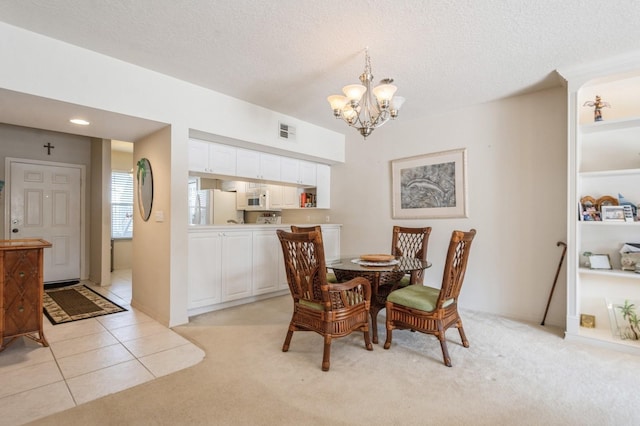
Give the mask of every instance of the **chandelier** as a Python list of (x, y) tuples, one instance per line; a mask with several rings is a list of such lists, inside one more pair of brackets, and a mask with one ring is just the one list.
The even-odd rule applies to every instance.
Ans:
[(327, 98), (331, 106), (335, 118), (342, 118), (348, 125), (357, 129), (365, 139), (377, 128), (386, 123), (390, 118), (395, 119), (401, 106), (405, 102), (405, 97), (393, 96), (398, 88), (392, 84), (393, 79), (388, 78), (381, 80), (379, 85), (371, 89), (373, 77), (371, 69), (371, 63), (367, 47), (365, 51), (365, 68), (363, 73), (359, 78), (362, 84), (354, 84), (343, 87), (344, 96), (340, 95), (332, 95)]

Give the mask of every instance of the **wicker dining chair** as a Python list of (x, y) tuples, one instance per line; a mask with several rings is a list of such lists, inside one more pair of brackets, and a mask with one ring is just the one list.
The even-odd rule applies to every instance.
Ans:
[(386, 323), (387, 335), (384, 348), (389, 350), (392, 340), (392, 330), (397, 329), (408, 329), (436, 336), (440, 342), (445, 366), (452, 366), (446, 343), (445, 333), (448, 328), (454, 326), (458, 329), (464, 348), (469, 346), (458, 311), (458, 299), (465, 275), (471, 244), (477, 231), (472, 228), (469, 232), (453, 231), (450, 241), (445, 264), (441, 288), (439, 289), (418, 284), (408, 286), (391, 292), (387, 298), (386, 305)]
[(282, 350), (288, 351), (294, 331), (314, 331), (324, 337), (324, 348), (322, 370), (327, 372), (330, 367), (330, 348), (332, 339), (348, 335), (354, 331), (363, 331), (366, 350), (374, 350), (370, 339), (368, 319), (371, 295), (370, 283), (366, 278), (358, 277), (343, 283), (328, 284), (326, 280), (326, 266), (321, 232), (290, 233), (279, 229), (277, 233), (282, 247), (288, 285), (294, 302), (293, 313)]
[[(318, 225), (306, 227), (302, 227), (294, 225), (291, 225), (291, 232), (296, 233), (300, 233), (311, 232), (316, 231), (321, 233), (321, 226)], [(327, 282), (330, 283), (337, 283), (338, 281), (334, 273), (332, 272), (327, 272)]]
[[(426, 261), (427, 257), (427, 251), (429, 238), (432, 228), (428, 227), (413, 228), (407, 227), (393, 226), (392, 233), (392, 241), (391, 254), (395, 256), (400, 256), (418, 258)], [(398, 283), (384, 278), (386, 278), (384, 272), (381, 277), (379, 286), (372, 299), (371, 307), (372, 327), (377, 328), (377, 316), (380, 310), (384, 309), (387, 297), (394, 290), (412, 284), (422, 284), (424, 277), (424, 270), (420, 269), (412, 272), (404, 277)]]

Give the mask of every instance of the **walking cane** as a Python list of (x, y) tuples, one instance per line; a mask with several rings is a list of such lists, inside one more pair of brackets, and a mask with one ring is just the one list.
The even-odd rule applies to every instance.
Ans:
[(558, 278), (566, 252), (567, 247), (566, 243), (559, 241), (556, 246), (563, 246), (563, 249), (559, 264), (557, 269), (551, 290), (546, 307), (543, 319), (542, 320), (541, 325), (544, 326), (545, 320), (548, 312), (552, 297)]

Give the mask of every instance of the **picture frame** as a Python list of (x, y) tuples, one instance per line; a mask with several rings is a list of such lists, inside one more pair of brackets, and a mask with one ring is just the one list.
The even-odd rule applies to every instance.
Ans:
[(596, 326), (596, 318), (594, 315), (586, 314), (581, 314), (580, 317), (580, 325), (581, 327), (590, 328), (595, 328)]
[(607, 254), (592, 254), (588, 256), (589, 261), (590, 269), (600, 269), (611, 270), (612, 268), (609, 255)]
[(625, 222), (625, 216), (624, 207), (616, 205), (601, 205), (601, 215), (602, 221), (619, 222)]
[(391, 161), (392, 187), (392, 218), (397, 219), (456, 218), (463, 218), (468, 217), (467, 184), (467, 173), (466, 169), (467, 155), (466, 148), (457, 149), (398, 159)]

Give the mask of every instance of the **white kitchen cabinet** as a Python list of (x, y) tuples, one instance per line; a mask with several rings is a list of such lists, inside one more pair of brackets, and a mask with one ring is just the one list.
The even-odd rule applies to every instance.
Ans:
[(299, 208), (299, 197), (300, 191), (298, 187), (283, 185), (273, 185), (269, 184), (267, 188), (269, 192), (270, 200), (270, 207), (277, 209), (294, 209)]
[(281, 246), (275, 229), (260, 231), (253, 231), (253, 262), (252, 269), (253, 295), (259, 295), (279, 290), (287, 287), (286, 277), (284, 270), (284, 264)]
[(188, 300), (188, 309), (198, 308), (219, 303), (221, 301), (222, 263), (222, 235), (218, 232), (190, 232), (188, 236), (188, 290), (187, 294)]
[(299, 208), (300, 202), (300, 194), (301, 190), (299, 188), (291, 186), (282, 186), (283, 196), (283, 204), (282, 208), (287, 209), (292, 209)]
[[(567, 265), (567, 301), (566, 338), (640, 354), (640, 340), (623, 340), (612, 333), (619, 325), (611, 314), (616, 312), (616, 305), (628, 300), (637, 303), (640, 299), (640, 274), (622, 270), (619, 251), (623, 244), (640, 242), (640, 222), (616, 222), (584, 220), (583, 209), (579, 202), (587, 196), (597, 199), (604, 196), (610, 196), (617, 200), (619, 193), (636, 206), (640, 201), (640, 164), (638, 160), (638, 142), (640, 138), (640, 106), (637, 102), (637, 95), (640, 91), (640, 56), (613, 62), (607, 61), (578, 69), (559, 71), (567, 81), (569, 113), (569, 136), (568, 141), (569, 163)], [(591, 269), (586, 265), (585, 252), (609, 255), (612, 270)], [(596, 94), (612, 106), (602, 110), (603, 121), (594, 122), (594, 108), (584, 105), (588, 102), (594, 102)], [(581, 326), (581, 315), (595, 315), (595, 328)]]
[(312, 187), (317, 185), (317, 176), (316, 178), (317, 170), (317, 164), (311, 162), (300, 160), (299, 163), (299, 179), (298, 183), (303, 186)]
[(236, 148), (231, 146), (191, 139), (188, 144), (189, 170), (191, 171), (230, 176), (236, 175)]
[(299, 182), (299, 160), (287, 157), (281, 157), (281, 182), (296, 184), (300, 183)]
[(266, 186), (269, 194), (269, 199), (270, 207), (277, 209), (281, 209), (284, 205), (283, 192), (283, 186), (270, 184)]
[(236, 172), (237, 176), (253, 179), (257, 179), (269, 181), (280, 181), (281, 175), (281, 157), (276, 155), (238, 148), (236, 156)]
[[(187, 278), (188, 306), (191, 315), (198, 314), (253, 301), (273, 295), (283, 294), (288, 288), (281, 247), (276, 231), (280, 228), (290, 232), (290, 225), (274, 227), (270, 225), (239, 225), (237, 226), (219, 226), (193, 227), (189, 229), (188, 240), (188, 274)], [(325, 252), (325, 258), (328, 263), (340, 259), (340, 235), (341, 225), (335, 224), (321, 225)]]
[(281, 177), (279, 181), (309, 187), (314, 187), (316, 184), (316, 163), (285, 157), (281, 157)]
[(234, 231), (222, 231), (222, 293), (221, 298), (222, 302), (234, 300), (250, 296), (252, 291), (252, 250), (253, 238), (251, 231)]
[(323, 164), (317, 164), (316, 171), (317, 180), (316, 185), (316, 207), (326, 209), (330, 208), (330, 198), (331, 174), (330, 166)]

